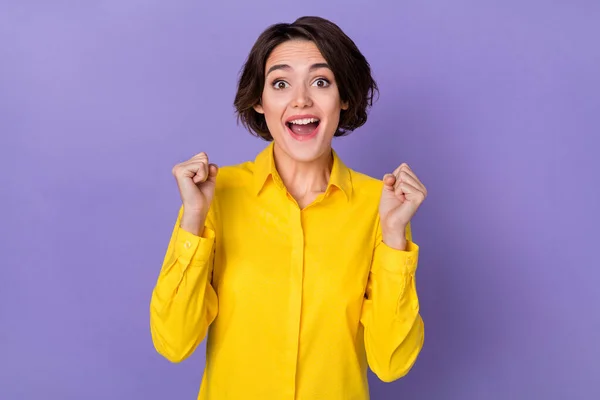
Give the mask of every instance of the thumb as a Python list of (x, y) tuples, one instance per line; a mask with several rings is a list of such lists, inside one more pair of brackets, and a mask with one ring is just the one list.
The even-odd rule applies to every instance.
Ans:
[(216, 164), (212, 163), (210, 165), (209, 163), (208, 174), (208, 178), (206, 179), (213, 181), (215, 180), (218, 173), (219, 168)]
[(384, 175), (383, 180), (384, 186), (384, 190), (394, 190), (394, 185), (396, 181), (395, 175), (388, 173)]

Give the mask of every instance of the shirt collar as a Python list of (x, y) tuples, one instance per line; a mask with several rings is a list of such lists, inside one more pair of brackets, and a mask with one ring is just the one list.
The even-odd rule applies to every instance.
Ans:
[[(284, 185), (279, 174), (276, 169), (273, 155), (274, 145), (272, 141), (267, 147), (256, 156), (254, 164), (254, 193), (258, 195), (270, 177), (280, 189), (285, 189)], [(345, 195), (348, 200), (352, 192), (352, 184), (350, 171), (342, 161), (336, 152), (332, 148), (333, 164), (328, 187), (334, 186), (340, 189)]]

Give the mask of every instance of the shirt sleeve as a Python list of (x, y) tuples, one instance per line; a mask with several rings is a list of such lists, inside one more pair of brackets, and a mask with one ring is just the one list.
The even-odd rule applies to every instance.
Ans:
[(417, 268), (419, 247), (412, 240), (410, 223), (406, 230), (407, 246), (404, 252), (391, 248), (382, 241), (381, 231), (378, 223), (375, 247), (363, 305), (361, 319), (364, 329), (364, 339), (368, 363), (371, 370), (384, 382), (392, 382), (407, 374), (414, 364), (423, 346), (424, 338), (424, 324), (419, 312), (419, 302), (416, 289), (415, 274)]
[(181, 228), (180, 224), (183, 211), (181, 207), (171, 236), (157, 281), (152, 293), (150, 304), (150, 326), (153, 343), (158, 353), (172, 362), (179, 362), (190, 356), (204, 338), (210, 325), (217, 316), (218, 308), (217, 294), (211, 284), (215, 246), (214, 216), (210, 210), (202, 233), (198, 236)]

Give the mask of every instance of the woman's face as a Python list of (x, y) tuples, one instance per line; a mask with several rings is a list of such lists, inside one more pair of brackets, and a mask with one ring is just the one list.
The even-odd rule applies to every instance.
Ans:
[(341, 102), (334, 75), (323, 56), (313, 42), (300, 40), (293, 40), (282, 43), (274, 49), (267, 60), (265, 70), (266, 72), (261, 104), (254, 107), (257, 112), (264, 114), (267, 125), (277, 147), (292, 159), (302, 162), (308, 162), (318, 159), (330, 151), (332, 138), (337, 129), (341, 110), (347, 109), (347, 105)]

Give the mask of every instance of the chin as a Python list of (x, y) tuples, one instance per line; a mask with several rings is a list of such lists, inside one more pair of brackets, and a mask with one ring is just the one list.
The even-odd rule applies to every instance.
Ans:
[(318, 160), (323, 155), (323, 151), (311, 151), (291, 149), (289, 156), (297, 162), (308, 163)]
[(331, 140), (328, 141), (321, 137), (315, 137), (314, 139), (307, 141), (298, 141), (288, 135), (283, 141), (276, 141), (284, 152), (292, 159), (299, 162), (308, 163), (319, 159), (326, 153), (331, 150)]

